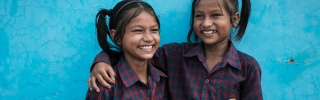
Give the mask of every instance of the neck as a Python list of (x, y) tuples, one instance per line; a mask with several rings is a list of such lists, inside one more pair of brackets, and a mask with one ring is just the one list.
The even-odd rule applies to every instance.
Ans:
[(204, 49), (205, 57), (211, 57), (209, 58), (214, 57), (222, 57), (222, 59), (225, 55), (227, 51), (228, 47), (228, 40), (226, 40), (218, 44), (204, 44)]
[(211, 72), (211, 71), (217, 63), (221, 62), (227, 51), (228, 47), (228, 40), (226, 40), (218, 44), (204, 44), (204, 52), (205, 60), (207, 67), (207, 71), (210, 72)]
[(146, 85), (147, 83), (147, 75), (148, 77), (147, 72), (147, 68), (148, 60), (140, 60), (133, 58), (129, 57), (125, 55), (125, 57), (124, 55), (126, 61), (128, 65), (138, 76), (141, 82), (145, 83)]

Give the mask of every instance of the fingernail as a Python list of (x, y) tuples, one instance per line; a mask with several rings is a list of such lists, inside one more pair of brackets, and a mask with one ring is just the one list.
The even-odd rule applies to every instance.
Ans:
[(115, 78), (111, 78), (113, 79), (113, 83), (115, 83)]
[(90, 91), (92, 91), (92, 88), (90, 88)]
[(97, 92), (100, 92), (100, 90), (97, 90)]

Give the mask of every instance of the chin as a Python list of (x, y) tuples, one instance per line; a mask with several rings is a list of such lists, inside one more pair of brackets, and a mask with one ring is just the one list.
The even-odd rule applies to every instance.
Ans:
[(142, 58), (149, 59), (150, 59), (154, 56), (152, 55), (147, 55)]
[(152, 58), (154, 54), (154, 53), (150, 54), (146, 54), (140, 55), (140, 58), (143, 59), (148, 60)]
[(217, 42), (214, 40), (203, 40), (201, 41), (205, 44), (215, 44)]

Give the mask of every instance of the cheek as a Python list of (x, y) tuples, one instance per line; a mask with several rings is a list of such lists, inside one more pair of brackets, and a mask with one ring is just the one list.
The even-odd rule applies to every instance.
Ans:
[(198, 21), (194, 20), (193, 27), (195, 31), (199, 30), (199, 28), (201, 25), (201, 21)]
[(159, 34), (154, 34), (153, 37), (157, 45), (158, 44), (160, 43), (160, 38)]
[(136, 43), (137, 39), (137, 37), (133, 35), (127, 34), (123, 37), (122, 42), (122, 44), (128, 44), (126, 45)]
[(230, 19), (227, 19), (227, 18), (223, 20), (219, 20), (219, 22), (222, 26), (226, 28), (231, 27), (232, 27), (232, 21), (231, 23)]

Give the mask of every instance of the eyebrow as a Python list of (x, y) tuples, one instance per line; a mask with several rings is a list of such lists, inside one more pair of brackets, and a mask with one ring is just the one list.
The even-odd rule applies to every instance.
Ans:
[[(131, 28), (138, 27), (143, 28), (143, 26), (141, 25), (135, 25), (128, 27)], [(151, 26), (152, 28), (157, 27), (159, 27), (158, 24), (153, 25)]]

